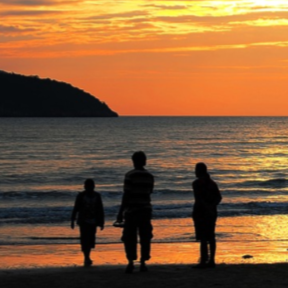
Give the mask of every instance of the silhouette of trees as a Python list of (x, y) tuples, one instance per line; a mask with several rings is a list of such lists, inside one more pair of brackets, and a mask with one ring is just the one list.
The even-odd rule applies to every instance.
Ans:
[(67, 83), (48, 79), (40, 79), (37, 75), (27, 76), (0, 71), (0, 116), (5, 117), (118, 117), (117, 113), (111, 110), (105, 103), (100, 101), (88, 93)]

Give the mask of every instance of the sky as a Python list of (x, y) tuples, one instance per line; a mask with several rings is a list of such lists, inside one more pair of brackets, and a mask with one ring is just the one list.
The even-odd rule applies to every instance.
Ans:
[(288, 0), (241, 0), (237, 1), (223, 0), (160, 1), (84, 0), (0, 0), (0, 70), (27, 75), (37, 75), (41, 78), (49, 78), (69, 83), (84, 90), (104, 102), (121, 116), (129, 115), (215, 116), (288, 116)]

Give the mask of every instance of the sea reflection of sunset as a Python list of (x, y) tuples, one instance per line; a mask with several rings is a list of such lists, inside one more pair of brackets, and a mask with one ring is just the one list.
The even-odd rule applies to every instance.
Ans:
[[(68, 227), (73, 203), (77, 192), (82, 190), (83, 181), (90, 177), (95, 178), (97, 190), (102, 194), (106, 216), (106, 229), (98, 233), (95, 262), (101, 264), (116, 262), (122, 265), (125, 261), (123, 247), (120, 240), (122, 230), (111, 227), (119, 208), (124, 173), (131, 168), (131, 154), (136, 150), (144, 150), (148, 157), (147, 167), (155, 176), (155, 190), (152, 197), (154, 233), (151, 263), (196, 263), (198, 259), (198, 244), (195, 240), (191, 216), (193, 200), (191, 183), (194, 178), (194, 165), (199, 161), (203, 161), (207, 164), (212, 176), (218, 183), (223, 196), (223, 201), (220, 205), (217, 226), (218, 250), (216, 259), (218, 263), (273, 263), (286, 261), (288, 232), (286, 228), (288, 199), (287, 170), (287, 133), (288, 125), (287, 118), (227, 117), (122, 117), (115, 119), (43, 119), (38, 118), (32, 119), (1, 119), (0, 126), (1, 141), (0, 146), (1, 163), (0, 174), (1, 181), (0, 192), (0, 253), (3, 260), (0, 268), (18, 267), (82, 265), (77, 233)], [(243, 259), (243, 255), (250, 255), (254, 258)]]

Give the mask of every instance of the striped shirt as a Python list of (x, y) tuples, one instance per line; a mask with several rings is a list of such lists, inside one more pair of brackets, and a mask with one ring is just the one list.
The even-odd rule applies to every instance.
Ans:
[(126, 173), (124, 181), (124, 193), (122, 199), (122, 201), (117, 218), (118, 221), (122, 221), (124, 214), (127, 213), (136, 212), (140, 210), (147, 209), (152, 210), (151, 202), (151, 198), (150, 196), (153, 191), (154, 183), (154, 179), (153, 175), (143, 168), (137, 169), (136, 168)]

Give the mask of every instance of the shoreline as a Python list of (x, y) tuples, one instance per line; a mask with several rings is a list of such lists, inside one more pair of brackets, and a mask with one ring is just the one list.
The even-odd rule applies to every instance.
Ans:
[[(83, 256), (80, 250), (80, 244), (71, 244), (67, 245), (59, 244), (39, 245), (10, 245), (0, 246), (0, 270), (6, 271), (17, 270), (43, 268), (47, 268), (52, 269), (56, 267), (61, 268), (83, 267)], [(246, 241), (248, 242), (218, 241), (217, 246), (216, 261), (217, 265), (266, 264), (271, 264), (288, 263), (288, 241)], [(151, 259), (147, 261), (147, 265), (188, 265), (192, 266), (198, 262), (199, 254), (199, 242), (152, 243), (151, 250)], [(126, 265), (127, 263), (125, 256), (124, 248), (122, 243), (116, 244), (96, 244), (96, 247), (91, 254), (95, 267), (101, 266)]]
[[(274, 216), (272, 217), (248, 217), (220, 218), (217, 222), (217, 241), (216, 264), (263, 264), (284, 263), (288, 262), (288, 239), (285, 239), (288, 216)], [(80, 250), (78, 231), (71, 230), (68, 226), (30, 226), (20, 228), (18, 226), (6, 228), (4, 225), (0, 230), (10, 241), (14, 239), (11, 245), (0, 245), (0, 270), (61, 267), (66, 268), (83, 266), (83, 256)], [(150, 265), (192, 265), (197, 263), (199, 258), (199, 242), (195, 242), (191, 225), (191, 219), (175, 219), (153, 220), (154, 234), (151, 249), (151, 259), (146, 263)], [(101, 232), (97, 234), (96, 247), (90, 255), (96, 266), (109, 265), (126, 265), (127, 261), (125, 256), (124, 245), (119, 240), (109, 244), (104, 242), (105, 239), (120, 239), (122, 230), (108, 225), (105, 228), (105, 236)], [(72, 243), (63, 244), (59, 239), (74, 239)], [(35, 239), (25, 244), (17, 241), (24, 241), (27, 239)], [(54, 239), (58, 239), (60, 243), (55, 243)], [(164, 239), (174, 241), (160, 241)], [(279, 228), (274, 230), (276, 224)], [(43, 243), (41, 239), (46, 239)]]

